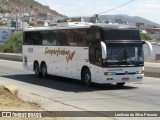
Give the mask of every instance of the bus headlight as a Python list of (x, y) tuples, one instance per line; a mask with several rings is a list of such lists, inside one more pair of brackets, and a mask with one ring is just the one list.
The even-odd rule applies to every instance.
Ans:
[(144, 71), (142, 70), (140, 71), (135, 72), (138, 74), (144, 74)]
[(108, 75), (106, 76), (112, 75), (116, 75), (116, 73), (114, 72), (104, 72), (104, 75)]

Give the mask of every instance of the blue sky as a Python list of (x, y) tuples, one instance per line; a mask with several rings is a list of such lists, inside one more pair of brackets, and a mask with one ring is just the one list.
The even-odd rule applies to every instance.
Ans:
[[(61, 14), (71, 17), (76, 16), (93, 16), (94, 14), (101, 13), (101, 12), (109, 10), (118, 6), (131, 0), (34, 0), (40, 2), (41, 4), (50, 6), (51, 9), (55, 10)], [(136, 0), (124, 6), (112, 11), (103, 14), (110, 14), (108, 15), (119, 14), (126, 14), (132, 16), (138, 16), (143, 17), (154, 22), (156, 22), (160, 24), (160, 0)]]

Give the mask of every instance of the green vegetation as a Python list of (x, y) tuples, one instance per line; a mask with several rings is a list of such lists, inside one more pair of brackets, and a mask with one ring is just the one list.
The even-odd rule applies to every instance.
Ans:
[(146, 33), (141, 33), (141, 38), (144, 40), (152, 40), (152, 38)]
[(11, 13), (11, 10), (7, 10), (1, 7), (0, 8), (0, 13), (4, 14), (5, 13)]
[(9, 39), (3, 46), (3, 48), (2, 48), (4, 53), (21, 53), (22, 51), (22, 33), (18, 33), (11, 35)]
[(11, 0), (2, 0), (2, 2), (7, 3)]
[(2, 21), (0, 21), (0, 26), (3, 25), (7, 25), (7, 23)]

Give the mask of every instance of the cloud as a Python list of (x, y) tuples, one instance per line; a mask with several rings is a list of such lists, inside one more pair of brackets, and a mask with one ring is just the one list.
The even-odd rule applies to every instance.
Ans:
[(160, 11), (160, 1), (156, 0), (149, 0), (143, 1), (145, 0), (139, 0), (139, 2), (137, 2), (133, 5), (133, 9), (134, 7), (135, 9), (129, 12), (127, 12), (128, 14), (136, 16), (140, 16), (148, 19), (155, 22), (160, 23), (160, 18), (159, 20), (160, 14), (159, 16), (158, 11)]

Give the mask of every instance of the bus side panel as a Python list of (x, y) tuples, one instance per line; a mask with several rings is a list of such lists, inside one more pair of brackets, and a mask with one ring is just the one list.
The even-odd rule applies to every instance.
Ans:
[(52, 66), (52, 60), (50, 56), (46, 57), (45, 52), (45, 47), (43, 46), (38, 46), (24, 45), (23, 48), (23, 57), (24, 61), (23, 59), (24, 68), (28, 70), (33, 71), (34, 66), (34, 62), (37, 61), (39, 63), (39, 67), (43, 61), (44, 62), (45, 62), (47, 66), (47, 70), (49, 74), (52, 73), (52, 70), (50, 66)]
[[(86, 47), (73, 47), (71, 48), (73, 49), (69, 48), (72, 53), (74, 53), (73, 58), (69, 59), (69, 61), (65, 64), (67, 65), (66, 70), (67, 68), (66, 75), (67, 77), (76, 79), (81, 80), (81, 70), (83, 66), (88, 66), (89, 62), (88, 64), (88, 48)], [(69, 77), (68, 75), (68, 71), (71, 73)]]
[(28, 70), (31, 71), (33, 71), (33, 62), (32, 64), (33, 54), (32, 56), (33, 52), (32, 51), (34, 50), (31, 50), (32, 47), (28, 45), (23, 45), (23, 67)]
[[(55, 49), (57, 50), (59, 49), (60, 51), (66, 49), (64, 50), (68, 52), (68, 54), (64, 54), (54, 55), (51, 57), (55, 58), (55, 62), (53, 66), (52, 67), (52, 72), (53, 70), (54, 68), (56, 72), (55, 73), (56, 75), (66, 77), (80, 80), (81, 78), (81, 70), (84, 65), (85, 64), (89, 64), (85, 61), (88, 59), (88, 50), (84, 49), (84, 47), (57, 47), (55, 48), (54, 46), (54, 51)], [(53, 51), (53, 48), (52, 49)]]

